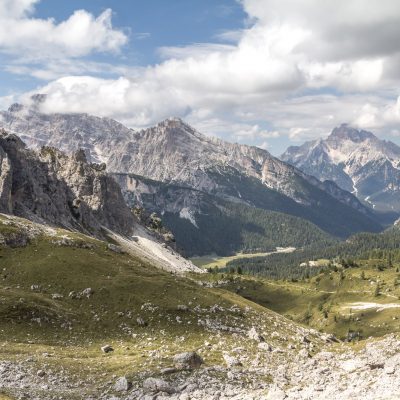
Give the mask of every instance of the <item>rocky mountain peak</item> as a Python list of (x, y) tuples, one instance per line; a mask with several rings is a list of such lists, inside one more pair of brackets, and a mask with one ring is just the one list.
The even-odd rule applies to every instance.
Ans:
[(141, 131), (143, 135), (149, 134), (154, 136), (156, 140), (158, 136), (160, 140), (173, 141), (182, 140), (183, 143), (194, 140), (206, 140), (207, 137), (197, 131), (192, 127), (181, 119), (176, 117), (171, 117), (160, 122), (153, 127), (148, 128)]
[(330, 135), (327, 139), (327, 141), (338, 141), (349, 140), (356, 143), (362, 142), (369, 139), (372, 140), (378, 140), (376, 136), (372, 133), (364, 130), (359, 130), (354, 128), (347, 124), (342, 124), (338, 127), (334, 128)]
[(191, 129), (192, 131), (192, 128), (180, 118), (178, 117), (170, 117), (158, 123), (157, 126), (167, 128), (172, 128), (187, 129)]
[(289, 148), (280, 158), (309, 174), (315, 176), (322, 181), (329, 180), (333, 181), (342, 188), (355, 194), (364, 204), (383, 211), (400, 211), (400, 202), (399, 197), (400, 189), (400, 147), (393, 143), (380, 139), (371, 132), (354, 128), (345, 123), (334, 129), (328, 138), (304, 143), (303, 145)]
[(25, 108), (24, 107), (22, 104), (17, 103), (13, 103), (8, 109), (7, 111), (10, 113), (16, 113), (21, 111)]

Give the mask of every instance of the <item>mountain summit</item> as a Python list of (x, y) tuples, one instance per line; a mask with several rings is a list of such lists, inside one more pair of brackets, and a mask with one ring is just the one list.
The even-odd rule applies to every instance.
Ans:
[(381, 140), (370, 132), (353, 128), (345, 123), (333, 130), (331, 134), (325, 139), (321, 139), (304, 143), (303, 145), (289, 147), (281, 157), (281, 159), (295, 166), (308, 174), (315, 176), (322, 181), (329, 180), (336, 182), (340, 187), (353, 193), (365, 204), (377, 210), (386, 211), (400, 211), (400, 147), (389, 141)]

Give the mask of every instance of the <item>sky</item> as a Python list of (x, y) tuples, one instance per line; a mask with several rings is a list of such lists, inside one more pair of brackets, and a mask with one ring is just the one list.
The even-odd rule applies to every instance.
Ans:
[(372, 131), (380, 137), (400, 144), (400, 4), (397, 0), (109, 0), (0, 0), (0, 109), (5, 109), (14, 102), (29, 103), (33, 93), (46, 93), (46, 101), (40, 106), (43, 112), (83, 112), (113, 118), (135, 129), (150, 126), (168, 117), (180, 117), (201, 132), (235, 142), (259, 146), (276, 155), (281, 154), (288, 146), (327, 136), (335, 126), (344, 123)]

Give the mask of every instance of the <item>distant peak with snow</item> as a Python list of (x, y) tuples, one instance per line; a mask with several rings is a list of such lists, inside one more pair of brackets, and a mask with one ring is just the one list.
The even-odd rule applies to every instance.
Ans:
[(400, 211), (400, 147), (393, 143), (380, 139), (371, 132), (354, 128), (347, 124), (343, 124), (335, 128), (327, 138), (304, 143), (303, 145), (289, 147), (281, 157), (281, 159), (297, 167), (307, 173), (315, 176), (321, 180), (332, 180), (344, 189), (353, 193), (365, 204), (377, 210), (388, 211)]

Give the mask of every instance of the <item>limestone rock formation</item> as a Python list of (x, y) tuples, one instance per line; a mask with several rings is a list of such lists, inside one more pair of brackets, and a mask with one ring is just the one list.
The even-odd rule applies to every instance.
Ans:
[(77, 230), (97, 236), (101, 236), (103, 227), (125, 235), (132, 233), (135, 222), (134, 217), (125, 203), (118, 184), (103, 171), (87, 163), (84, 153), (79, 151), (69, 157), (55, 148), (45, 147), (37, 152), (28, 149), (19, 137), (8, 133), (3, 130), (0, 135), (0, 212), (23, 217), (34, 221)]

